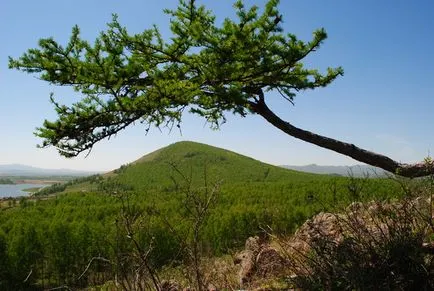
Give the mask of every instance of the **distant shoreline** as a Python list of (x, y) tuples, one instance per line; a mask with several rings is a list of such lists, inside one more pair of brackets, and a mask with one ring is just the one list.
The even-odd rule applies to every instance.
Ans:
[(61, 183), (64, 181), (50, 180), (39, 180), (26, 179), (22, 180), (18, 180), (14, 181), (16, 185), (21, 184), (50, 184)]

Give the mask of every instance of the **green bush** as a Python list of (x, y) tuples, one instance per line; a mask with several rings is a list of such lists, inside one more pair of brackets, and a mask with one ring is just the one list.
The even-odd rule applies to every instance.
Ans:
[(431, 239), (433, 231), (430, 206), (424, 199), (405, 199), (399, 203), (382, 204), (384, 203), (354, 204), (358, 209), (348, 208), (344, 214), (335, 215), (335, 222), (340, 230), (342, 235), (341, 239), (336, 239), (336, 235), (325, 234), (323, 229), (312, 227), (316, 233), (308, 243), (311, 251), (304, 256), (302, 268), (294, 268), (296, 275), (291, 280), (294, 285), (305, 290), (434, 290), (434, 265), (433, 252), (425, 247), (424, 243)]

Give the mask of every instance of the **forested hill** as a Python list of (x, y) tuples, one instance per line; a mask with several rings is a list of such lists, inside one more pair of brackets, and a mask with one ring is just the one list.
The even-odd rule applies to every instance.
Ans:
[(259, 182), (295, 181), (300, 180), (321, 179), (323, 175), (316, 175), (287, 169), (267, 164), (245, 156), (226, 150), (208, 145), (194, 142), (184, 141), (167, 146), (144, 156), (131, 164), (122, 166), (118, 169), (106, 175), (111, 176), (116, 175), (118, 180), (124, 183), (135, 186), (140, 189), (147, 189), (157, 187), (169, 187), (175, 184), (177, 180), (191, 179), (195, 185), (203, 183), (205, 178), (211, 181), (220, 181), (225, 184)]
[(143, 192), (156, 191), (171, 191), (190, 182), (192, 187), (203, 187), (205, 183), (212, 184), (218, 183), (226, 188), (236, 186), (246, 189), (247, 184), (272, 184), (278, 182), (290, 183), (300, 181), (308, 183), (312, 181), (319, 182), (329, 179), (330, 175), (323, 175), (300, 172), (264, 163), (249, 157), (231, 151), (200, 143), (188, 141), (182, 141), (167, 146), (145, 155), (133, 162), (123, 165), (116, 169), (100, 176), (91, 176), (74, 180), (66, 184), (57, 184), (38, 193), (43, 195), (61, 192), (69, 192), (101, 190), (101, 184), (105, 189), (108, 184), (122, 186), (131, 190)]

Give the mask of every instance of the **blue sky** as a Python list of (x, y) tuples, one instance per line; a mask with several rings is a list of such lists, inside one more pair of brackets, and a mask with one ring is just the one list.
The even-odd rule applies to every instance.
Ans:
[[(432, 52), (434, 45), (434, 1), (337, 1), (287, 0), (280, 4), (284, 31), (296, 34), (300, 39), (309, 40), (313, 30), (324, 27), (329, 36), (320, 50), (306, 60), (307, 66), (323, 69), (342, 65), (346, 74), (328, 87), (298, 94), (295, 107), (278, 99), (278, 95), (270, 93), (271, 107), (284, 119), (299, 127), (331, 137), (354, 143), (359, 146), (391, 157), (402, 162), (418, 162), (434, 151), (434, 137), (432, 133), (434, 122), (434, 56)], [(65, 1), (43, 0), (39, 1), (3, 0), (0, 4), (0, 33), (2, 41), (0, 52), (0, 131), (2, 135), (0, 147), (0, 164), (18, 163), (47, 168), (66, 168), (88, 170), (109, 170), (134, 160), (147, 153), (179, 140), (193, 140), (232, 150), (272, 164), (284, 164), (301, 165), (313, 163), (319, 164), (350, 165), (358, 163), (349, 158), (295, 139), (279, 131), (257, 116), (241, 118), (228, 115), (228, 122), (218, 131), (211, 130), (202, 119), (192, 116), (185, 116), (181, 134), (177, 131), (170, 132), (153, 129), (146, 135), (143, 127), (138, 125), (121, 132), (116, 138), (98, 143), (86, 159), (83, 155), (73, 159), (61, 158), (53, 148), (36, 149), (40, 140), (33, 135), (35, 128), (41, 125), (44, 119), (55, 119), (54, 111), (48, 101), (50, 92), (54, 92), (56, 99), (68, 103), (81, 97), (67, 88), (53, 87), (31, 75), (7, 69), (8, 56), (18, 57), (29, 48), (36, 47), (38, 39), (52, 36), (62, 44), (68, 40), (73, 25), (78, 24), (84, 38), (92, 41), (111, 19), (111, 13), (118, 13), (120, 22), (132, 33), (139, 32), (157, 23), (163, 35), (169, 36), (167, 16), (162, 12), (163, 8), (175, 8), (176, 0), (147, 0), (104, 1), (88, 0)], [(227, 17), (233, 17), (232, 1), (197, 0), (216, 13), (218, 22)], [(244, 3), (262, 7), (266, 1), (251, 0)]]

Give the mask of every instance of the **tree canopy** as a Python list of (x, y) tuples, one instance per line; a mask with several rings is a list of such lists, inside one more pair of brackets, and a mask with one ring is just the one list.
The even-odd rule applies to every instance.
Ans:
[(99, 35), (93, 44), (80, 38), (79, 26), (74, 27), (69, 41), (64, 47), (51, 38), (39, 40), (39, 49), (30, 49), (18, 59), (9, 58), (9, 67), (32, 73), (38, 73), (41, 79), (60, 86), (70, 86), (83, 95), (82, 101), (67, 106), (50, 97), (58, 116), (56, 121), (45, 121), (42, 127), (37, 128), (36, 135), (43, 139), (41, 147), (54, 146), (64, 157), (73, 157), (92, 148), (94, 144), (117, 133), (135, 122), (139, 122), (148, 126), (179, 126), (185, 111), (202, 116), (216, 129), (225, 121), (225, 113), (230, 112), (244, 117), (248, 114), (259, 114), (273, 125), (292, 136), (351, 157), (359, 161), (410, 177), (426, 175), (430, 171), (425, 164), (409, 165), (398, 163), (387, 157), (361, 149), (351, 144), (318, 135), (298, 128), (278, 117), (267, 105), (268, 92), (276, 91), (292, 105), (297, 92), (327, 86), (343, 73), (342, 67), (329, 68), (324, 72), (305, 67), (302, 62), (308, 55), (318, 50), (327, 36), (324, 29), (314, 30), (312, 39), (305, 43), (292, 34), (283, 32), (281, 25), (282, 17), (278, 9), (279, 0), (269, 0), (260, 14), (257, 6), (246, 8), (241, 0), (234, 4), (237, 16), (235, 20), (226, 18), (221, 26), (216, 26), (214, 14), (193, 0), (186, 1), (180, 0), (176, 10), (164, 10), (170, 17), (171, 36), (164, 39), (156, 26), (137, 34), (131, 34), (119, 23), (116, 14), (106, 30)]

